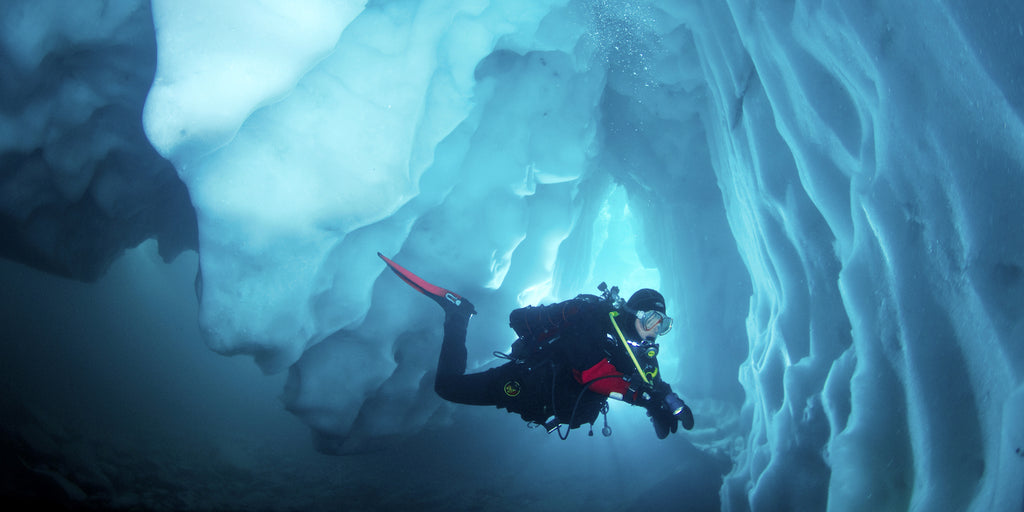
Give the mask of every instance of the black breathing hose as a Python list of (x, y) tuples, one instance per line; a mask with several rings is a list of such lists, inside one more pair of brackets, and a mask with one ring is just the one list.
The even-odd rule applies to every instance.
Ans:
[[(585, 383), (583, 388), (578, 395), (571, 414), (568, 424), (569, 427), (563, 436), (559, 424), (558, 433), (560, 439), (565, 440), (567, 439), (571, 431), (578, 408), (583, 396), (589, 389), (591, 385), (600, 380), (611, 378), (621, 378), (621, 375), (605, 375), (591, 380)], [(555, 394), (555, 383), (554, 379), (556, 374), (553, 367), (552, 398), (552, 408), (557, 418), (557, 410), (554, 398)], [(607, 423), (605, 428), (607, 429)]]

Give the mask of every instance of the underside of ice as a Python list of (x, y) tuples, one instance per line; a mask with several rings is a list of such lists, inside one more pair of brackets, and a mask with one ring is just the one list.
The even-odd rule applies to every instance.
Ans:
[(470, 368), (484, 368), (513, 340), (504, 320), (510, 309), (595, 292), (598, 283), (661, 289), (677, 322), (659, 357), (666, 380), (693, 406), (699, 426), (685, 437), (701, 450), (733, 461), (720, 489), (722, 510), (1021, 510), (1024, 505), (1024, 212), (1024, 53), (1024, 5), (1018, 2), (702, 1), (306, 1), (293, 5), (240, 1), (158, 0), (147, 2), (11, 2), (4, 8), (0, 122), (3, 255), (64, 275), (92, 280), (124, 249), (154, 236), (168, 258), (184, 248), (198, 249), (198, 316), (205, 342), (219, 354), (251, 356), (266, 374), (288, 373), (282, 400), (313, 432), (317, 450), (343, 455), (386, 447), (416, 432), (451, 421), (453, 409), (431, 393), (442, 312), (385, 270), (377, 251), (472, 300), (480, 313), (470, 326)]

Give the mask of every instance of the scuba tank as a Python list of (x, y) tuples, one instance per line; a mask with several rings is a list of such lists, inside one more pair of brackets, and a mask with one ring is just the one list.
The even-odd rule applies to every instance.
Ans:
[(609, 289), (606, 283), (602, 282), (597, 288), (602, 292), (601, 296), (589, 294), (581, 294), (572, 299), (549, 305), (527, 306), (513, 310), (509, 316), (509, 324), (518, 336), (512, 344), (510, 354), (495, 353), (496, 356), (508, 359), (521, 361), (543, 359), (550, 351), (551, 347), (558, 339), (563, 328), (573, 323), (584, 310), (592, 310), (592, 306), (601, 303), (609, 304), (614, 311), (626, 303), (618, 296), (618, 287), (613, 286)]

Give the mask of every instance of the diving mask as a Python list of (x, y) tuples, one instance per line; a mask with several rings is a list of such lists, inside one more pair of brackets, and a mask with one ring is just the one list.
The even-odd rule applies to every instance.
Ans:
[(658, 335), (663, 335), (670, 331), (673, 324), (673, 319), (658, 311), (639, 311), (636, 315), (645, 331), (656, 330)]

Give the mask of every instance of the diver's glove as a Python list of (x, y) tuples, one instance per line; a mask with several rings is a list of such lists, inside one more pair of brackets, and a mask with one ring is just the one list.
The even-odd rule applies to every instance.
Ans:
[(648, 409), (648, 415), (651, 419), (658, 439), (665, 439), (669, 434), (677, 432), (677, 420), (667, 409), (660, 408), (652, 408)]
[(691, 430), (695, 424), (691, 409), (674, 393), (669, 393), (658, 403), (653, 401), (648, 408), (648, 415), (651, 419), (659, 439), (664, 439), (671, 433), (678, 432), (678, 423), (682, 423), (684, 429)]
[[(691, 430), (694, 425), (694, 418), (691, 410), (678, 395), (673, 392), (666, 395), (664, 402), (665, 407), (672, 417), (682, 423), (684, 429)], [(672, 432), (675, 432), (675, 428), (673, 428)]]

